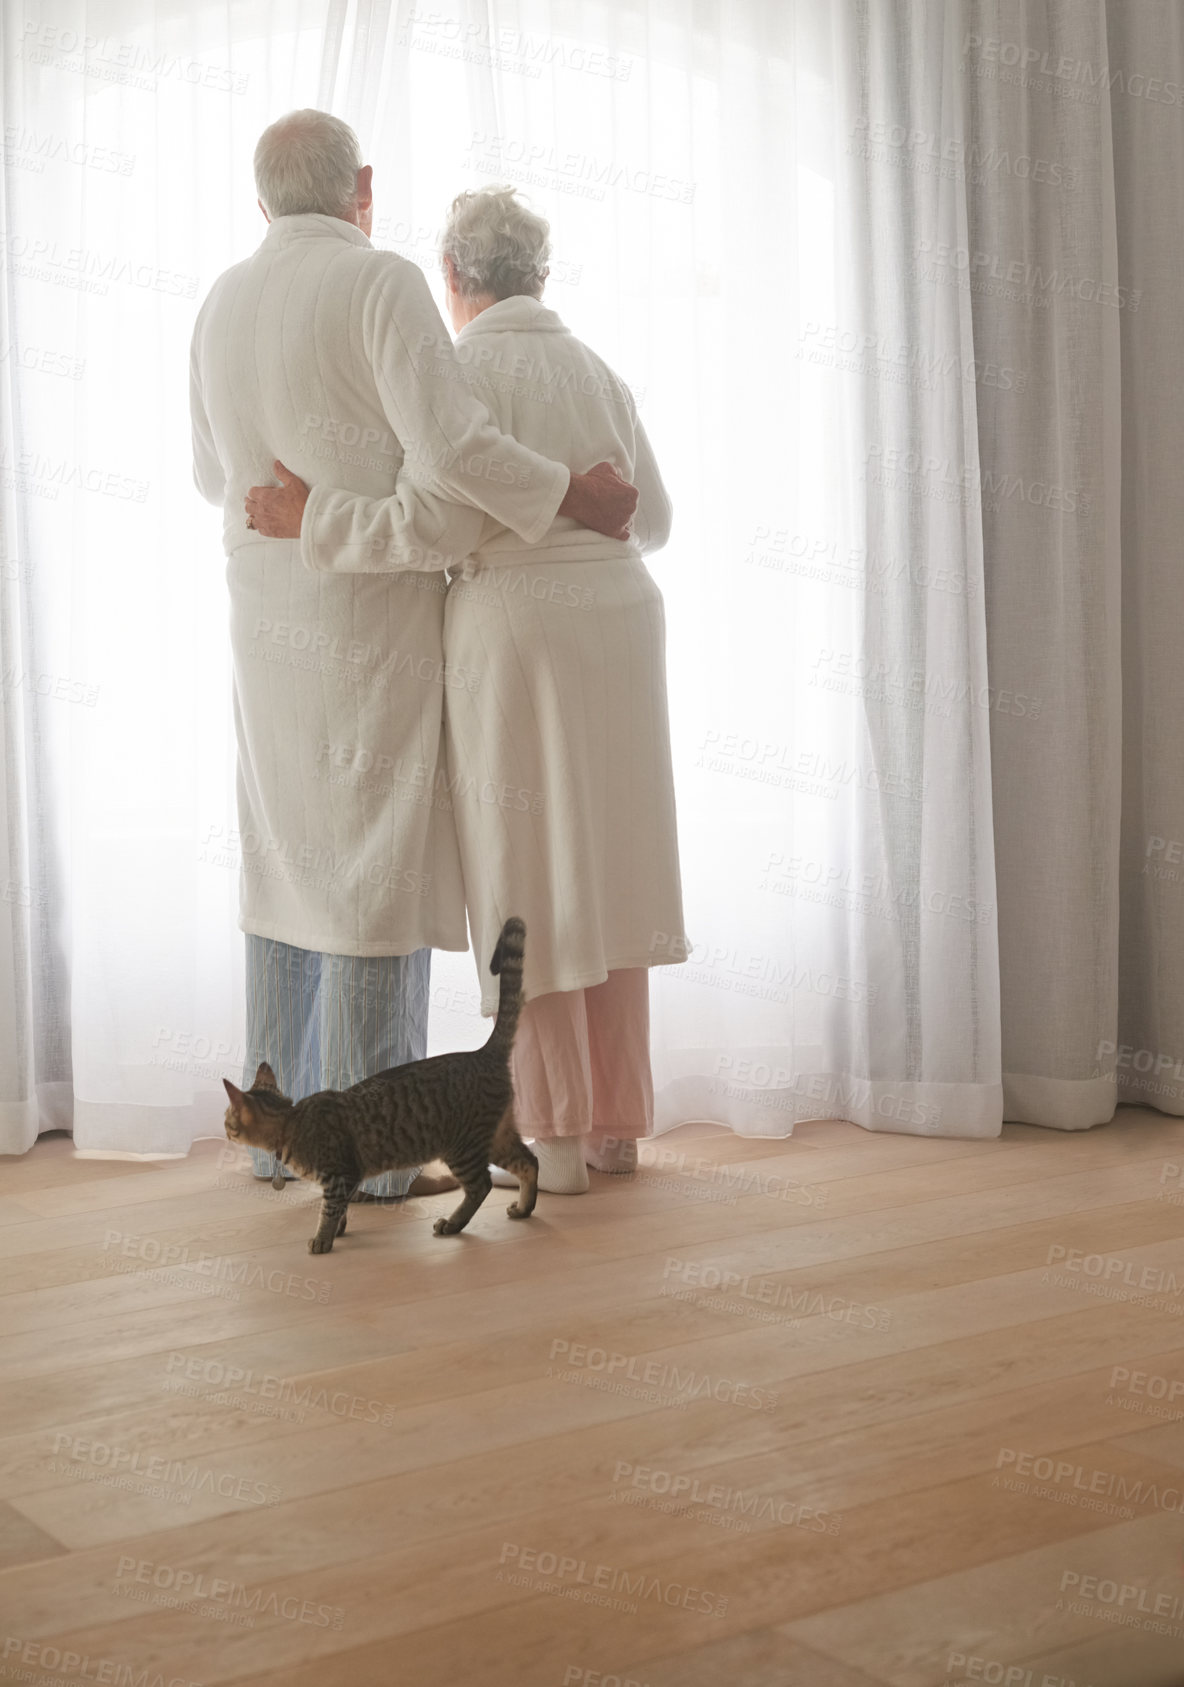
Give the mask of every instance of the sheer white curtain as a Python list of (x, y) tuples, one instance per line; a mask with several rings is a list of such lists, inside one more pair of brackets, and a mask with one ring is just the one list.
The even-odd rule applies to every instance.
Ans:
[(219, 1076), (242, 1058), (242, 938), (236, 933), (229, 664), (217, 517), (191, 489), (186, 346), (207, 283), (259, 238), (248, 164), (255, 135), (277, 108), (330, 96), (323, 6), (291, 4), (270, 8), (66, 1), (3, 7), (3, 361), (0, 365), (0, 663), (5, 753), (0, 788), (0, 1148), (19, 1153), (41, 1129), (72, 1123), (78, 1148), (133, 1153), (185, 1152), (195, 1136), (217, 1129)]
[[(1184, 822), (1153, 793), (1180, 701), (1164, 620), (1172, 588), (1167, 507), (1135, 496), (1143, 458), (1119, 464), (1120, 329), (1178, 423), (1163, 317), (1066, 300), (1020, 305), (988, 290), (980, 250), (1028, 262), (1038, 235), (1063, 270), (1116, 280), (1115, 156), (1144, 209), (1127, 227), (1162, 313), (1180, 229), (1157, 220), (1135, 159), (1153, 112), (1105, 85), (1089, 107), (1009, 76), (1032, 44), (1085, 60), (1107, 50), (1104, 0), (947, 6), (943, 0), (447, 1), (432, 8), (353, 0), (337, 5), (65, 4), (49, 24), (35, 7), (5, 11), (0, 634), (5, 753), (0, 838), (0, 1147), (13, 1153), (70, 1116), (80, 1149), (174, 1154), (220, 1126), (221, 1078), (243, 1059), (225, 596), (217, 519), (190, 490), (185, 383), (187, 336), (208, 283), (261, 238), (249, 166), (256, 134), (283, 109), (320, 104), (353, 122), (376, 169), (376, 239), (435, 272), (435, 230), (454, 192), (490, 178), (518, 183), (552, 220), (556, 255), (547, 300), (632, 383), (675, 501), (675, 537), (651, 566), (665, 594), (690, 962), (654, 973), (654, 1055), (661, 1128), (702, 1117), (777, 1136), (802, 1117), (839, 1116), (887, 1130), (992, 1135), (1007, 1115), (1078, 1126), (1110, 1115), (1123, 1043), (1165, 1051), (1182, 980), (1145, 930), (1165, 909), (1179, 920), (1179, 881), (1141, 875), (1148, 837), (1166, 873)], [(1122, 929), (1128, 1020), (1117, 1021), (1119, 485), (1123, 541), (1154, 574), (1130, 574), (1132, 662), (1156, 652), (1154, 691), (1130, 676), (1143, 722), (1123, 784), (1130, 820)], [(436, 1048), (478, 1041), (472, 957), (436, 957), (432, 1035)], [(1148, 73), (1181, 56), (1170, 6), (1109, 18)], [(981, 497), (984, 473), (1089, 490), (1088, 517), (1005, 492)], [(1007, 166), (972, 155), (994, 137)]]

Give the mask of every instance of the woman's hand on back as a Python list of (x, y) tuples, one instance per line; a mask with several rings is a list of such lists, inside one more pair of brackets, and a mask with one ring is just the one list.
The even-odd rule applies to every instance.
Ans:
[(272, 467), (281, 486), (259, 486), (250, 488), (245, 501), (247, 527), (267, 537), (295, 539), (300, 535), (304, 508), (309, 495), (309, 487), (277, 460)]

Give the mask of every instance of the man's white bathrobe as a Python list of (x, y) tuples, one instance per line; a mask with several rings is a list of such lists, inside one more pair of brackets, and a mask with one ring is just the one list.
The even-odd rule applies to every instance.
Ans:
[[(480, 663), (445, 661), (442, 646), (446, 554), (437, 546), (456, 504), (414, 499), (417, 481), (452, 499), (478, 503), (530, 543), (548, 532), (569, 483), (568, 471), (502, 436), (467, 382), (419, 268), (394, 254), (377, 251), (358, 228), (337, 218), (311, 214), (276, 218), (255, 255), (220, 276), (201, 309), (191, 347), (191, 402), (197, 489), (223, 506), (231, 611), (242, 874), (240, 923), (243, 931), (310, 950), (357, 956), (406, 954), (425, 946), (462, 950), (466, 945), (462, 887), (451, 803), (439, 777), (443, 704), (451, 690), (478, 699), (486, 679)], [(271, 483), (276, 458), (308, 482), (388, 499), (386, 536), (406, 573), (328, 575), (305, 566), (298, 541), (266, 539), (246, 528), (243, 499), (250, 485)]]
[(661, 596), (641, 557), (667, 542), (671, 508), (628, 387), (540, 301), (516, 296), (485, 309), (459, 334), (455, 353), (499, 423), (518, 439), (582, 472), (604, 459), (640, 490), (633, 540), (618, 543), (561, 518), (531, 544), (493, 519), (408, 488), (403, 502), (362, 498), (320, 485), (306, 505), (300, 544), (309, 568), (388, 567), (402, 545), (413, 501), (424, 505), (419, 521), (446, 551), (471, 559), (446, 603), (446, 662), (481, 677), (477, 688), (449, 688), (445, 700), (448, 766), (462, 854), (466, 897), (486, 1013), (495, 1011), (497, 986), (487, 964), (504, 918), (516, 914), (526, 921), (526, 997), (603, 983), (610, 970), (680, 962), (685, 953), (664, 666), (664, 616)]

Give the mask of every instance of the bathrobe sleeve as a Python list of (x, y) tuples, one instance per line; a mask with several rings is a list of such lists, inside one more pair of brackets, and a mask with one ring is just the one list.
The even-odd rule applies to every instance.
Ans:
[(205, 405), (198, 362), (198, 339), (201, 327), (200, 317), (192, 339), (190, 358), (190, 396), (194, 483), (201, 496), (213, 504), (222, 505), (225, 497), (225, 472), (216, 450), (211, 427)]
[[(304, 512), (300, 536), (301, 556), (306, 566), (317, 571), (344, 573), (457, 569), (499, 526), (479, 509), (455, 503), (403, 469), (392, 496), (372, 498), (322, 484), (312, 488)], [(628, 386), (613, 376), (633, 425), (635, 461), (631, 477), (640, 494), (632, 525), (633, 536), (644, 555), (661, 549), (668, 542), (673, 509)]]
[(639, 492), (639, 500), (632, 524), (632, 534), (644, 555), (660, 549), (668, 542), (672, 520), (672, 506), (664, 485), (647, 435), (633, 408), (635, 434), (635, 459), (632, 478)]
[(496, 525), (482, 510), (453, 502), (418, 484), (415, 477), (404, 471), (399, 474), (394, 495), (374, 499), (322, 484), (312, 488), (304, 510), (299, 541), (302, 562), (315, 571), (342, 573), (388, 572), (402, 570), (427, 571), (456, 568), (476, 549), (485, 530)]
[(629, 477), (638, 490), (639, 500), (631, 525), (632, 537), (644, 555), (662, 549), (669, 540), (672, 518), (672, 506), (645, 430), (639, 418), (632, 391), (627, 383), (603, 360), (597, 359), (615, 403), (627, 410), (632, 436), (633, 467)]
[(364, 319), (366, 346), (386, 415), (403, 448), (404, 459), (416, 477), (446, 498), (487, 512), (529, 544), (537, 542), (552, 526), (571, 480), (568, 467), (533, 452), (497, 429), (473, 390), (474, 371), (459, 361), (420, 268), (406, 260), (394, 259), (386, 266), (382, 281), (367, 294)]

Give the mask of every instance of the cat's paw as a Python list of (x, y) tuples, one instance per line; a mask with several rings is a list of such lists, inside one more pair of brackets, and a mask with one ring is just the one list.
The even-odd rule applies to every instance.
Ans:
[(332, 1250), (333, 1242), (333, 1237), (322, 1240), (318, 1234), (308, 1241), (308, 1252), (316, 1254), (326, 1253)]
[(338, 1225), (336, 1234), (339, 1237), (345, 1234), (347, 1223), (347, 1215), (343, 1215)]
[(460, 1226), (456, 1224), (448, 1217), (441, 1217), (436, 1220), (433, 1226), (433, 1232), (437, 1235), (449, 1235), (458, 1233)]
[(512, 1219), (521, 1219), (531, 1216), (522, 1209), (518, 1202), (514, 1202), (506, 1209), (508, 1217)]

